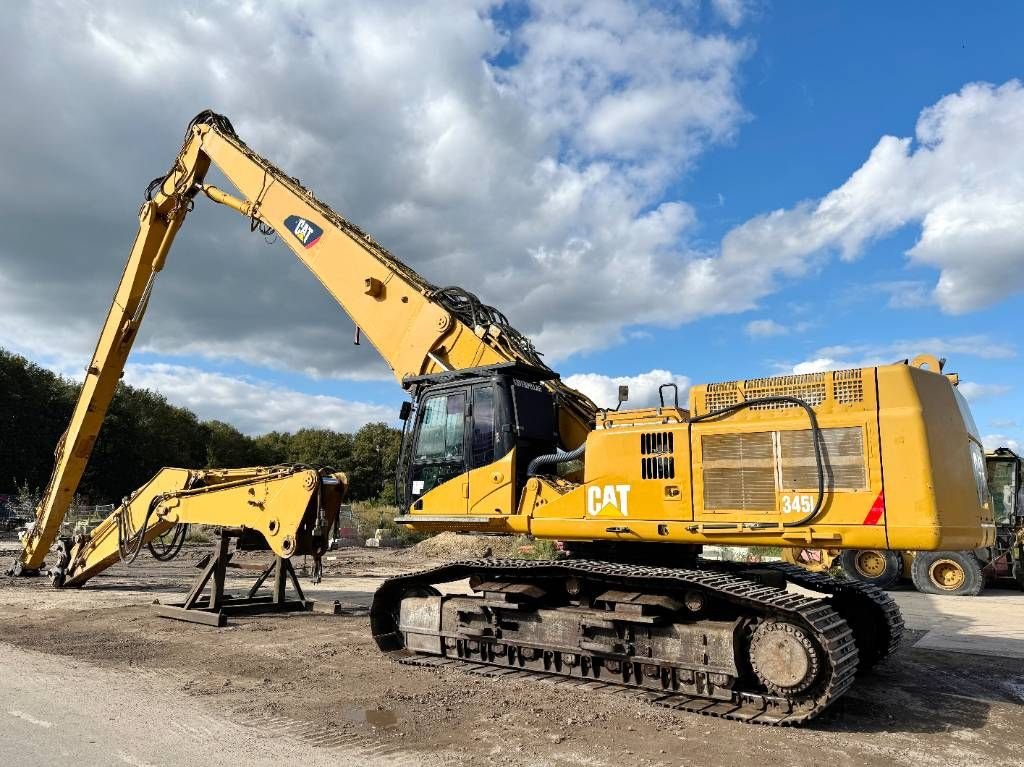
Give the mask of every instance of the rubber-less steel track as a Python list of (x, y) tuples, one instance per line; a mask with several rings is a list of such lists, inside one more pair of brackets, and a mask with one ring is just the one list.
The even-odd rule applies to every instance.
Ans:
[[(754, 723), (777, 725), (799, 724), (813, 718), (852, 687), (859, 661), (853, 630), (827, 600), (807, 597), (720, 570), (680, 569), (577, 560), (558, 561), (470, 560), (389, 579), (376, 592), (371, 610), (371, 627), (379, 648), (401, 662), (431, 667), (446, 666), (492, 675), (511, 674), (530, 677), (555, 675), (555, 683), (584, 685), (615, 690), (632, 689), (644, 694), (659, 706)], [(730, 700), (712, 699), (670, 689), (653, 689), (627, 674), (597, 673), (587, 677), (558, 662), (543, 669), (523, 668), (522, 656), (511, 652), (489, 662), (482, 658), (463, 658), (446, 649), (443, 655), (416, 654), (406, 649), (396, 622), (402, 595), (421, 593), (432, 585), (473, 577), (528, 583), (575, 577), (604, 588), (656, 593), (670, 593), (695, 588), (735, 608), (737, 613), (751, 618), (784, 620), (805, 628), (820, 650), (823, 670), (818, 681), (804, 693), (787, 697), (769, 694), (742, 675), (733, 688)], [(590, 655), (590, 668), (601, 669), (606, 655)], [(645, 662), (643, 658), (630, 658), (623, 665)]]
[(743, 572), (752, 568), (773, 570), (784, 575), (787, 580), (798, 586), (817, 592), (830, 595), (832, 606), (843, 616), (853, 629), (860, 653), (860, 668), (864, 672), (897, 651), (902, 641), (905, 627), (898, 605), (885, 591), (875, 586), (861, 582), (841, 580), (822, 573), (813, 573), (793, 564), (778, 562), (753, 565), (700, 559), (699, 568), (731, 573), (743, 577)]

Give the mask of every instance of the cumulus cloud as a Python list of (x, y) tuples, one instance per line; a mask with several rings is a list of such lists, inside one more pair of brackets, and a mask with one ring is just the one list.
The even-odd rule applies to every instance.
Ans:
[[(1020, 127), (1024, 119), (1024, 87), (1016, 79), (999, 86), (986, 83), (971, 83), (920, 112), (914, 137), (882, 136), (861, 167), (842, 185), (820, 199), (806, 201), (792, 208), (757, 216), (728, 233), (722, 243), (721, 258), (712, 266), (745, 269), (743, 295), (764, 295), (772, 290), (778, 276), (804, 274), (821, 254), (836, 250), (846, 261), (856, 258), (870, 242), (911, 224), (920, 226), (920, 237), (907, 254), (912, 263), (937, 268), (939, 276), (929, 293), (945, 312), (960, 313), (985, 307), (1024, 289), (1024, 230), (1018, 223), (1024, 218), (1024, 176), (1018, 171), (1024, 161)], [(892, 295), (896, 303), (907, 300), (918, 306), (929, 298), (919, 290)]]
[(991, 451), (1001, 447), (1008, 448), (1019, 455), (1022, 454), (1022, 447), (1020, 441), (1003, 434), (990, 434), (982, 437), (982, 441), (985, 449)]
[(959, 391), (969, 400), (973, 402), (1000, 396), (1010, 391), (1012, 387), (1008, 385), (1000, 384), (987, 384), (968, 381), (963, 381), (958, 386)]
[[(688, 377), (660, 369), (654, 369), (648, 372), (630, 376), (610, 376), (594, 373), (584, 373), (568, 376), (564, 379), (565, 383), (589, 396), (599, 407), (612, 408), (616, 406), (619, 385), (628, 385), (630, 398), (626, 407), (633, 407), (637, 408), (653, 406), (659, 403), (659, 387), (664, 384), (674, 383), (679, 387), (680, 405), (686, 406), (686, 394), (690, 384)], [(671, 391), (666, 391), (667, 402), (671, 401)]]
[(128, 364), (125, 373), (125, 381), (132, 386), (159, 391), (173, 404), (189, 408), (203, 419), (216, 419), (230, 423), (244, 433), (255, 435), (275, 430), (294, 431), (305, 427), (328, 428), (349, 433), (370, 422), (395, 422), (396, 408), (322, 395), (313, 395), (258, 381), (216, 373), (181, 365), (155, 363), (151, 364)]
[[(984, 335), (970, 335), (945, 338), (939, 337), (900, 340), (883, 344), (861, 344), (828, 346), (817, 349), (811, 358), (794, 364), (781, 363), (777, 366), (782, 370), (795, 373), (806, 373), (890, 364), (905, 359), (912, 359), (920, 354), (930, 354), (950, 360), (947, 370), (955, 370), (957, 357), (971, 357), (990, 360), (1016, 357), (1016, 348), (1009, 344), (995, 341)], [(991, 392), (990, 387), (983, 390)]]
[[(504, 310), (553, 360), (620, 340), (629, 325), (674, 323), (706, 310), (678, 299), (693, 281), (701, 292), (702, 272), (683, 243), (696, 217), (685, 201), (663, 199), (664, 190), (710, 145), (729, 140), (744, 117), (736, 95), (737, 71), (749, 48), (743, 40), (697, 30), (696, 13), (609, 0), (531, 5), (525, 21), (506, 28), (490, 3), (317, 3), (158, 5), (99, 2), (87, 8), (29, 3), (10, 8), (0, 32), (0, 92), (6, 103), (33, 106), (10, 112), (0, 126), (0, 141), (19, 150), (6, 157), (0, 192), (5, 239), (0, 245), (0, 280), (15, 299), (0, 304), (0, 343), (31, 355), (87, 357), (134, 234), (135, 216), (145, 182), (169, 167), (188, 118), (208, 105), (230, 116), (247, 143), (302, 180), (434, 283), (460, 283)], [(352, 326), (306, 270), (282, 247), (267, 247), (235, 214), (199, 199), (161, 276), (138, 347), (153, 352), (225, 358), (337, 378), (387, 377), (388, 372), (367, 346), (352, 349)]]

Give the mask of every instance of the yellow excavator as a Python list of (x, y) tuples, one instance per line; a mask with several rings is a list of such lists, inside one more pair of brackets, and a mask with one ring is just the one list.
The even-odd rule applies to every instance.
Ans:
[[(955, 380), (933, 356), (878, 367), (693, 386), (683, 408), (674, 385), (666, 381), (659, 406), (636, 409), (600, 407), (565, 384), (502, 313), (462, 288), (434, 286), (244, 143), (226, 118), (207, 110), (192, 120), (171, 171), (151, 182), (140, 212), (139, 233), (101, 335), (34, 528), (14, 569), (25, 573), (40, 568), (75, 490), (173, 239), (198, 197), (206, 197), (243, 215), (258, 232), (277, 234), (318, 278), (385, 359), (411, 399), (402, 405), (403, 446), (397, 472), (401, 524), (426, 532), (522, 533), (566, 542), (568, 557), (554, 561), (467, 560), (388, 580), (374, 595), (370, 621), (377, 646), (402, 663), (451, 666), (493, 675), (558, 675), (565, 684), (637, 689), (662, 706), (750, 722), (793, 725), (815, 717), (850, 688), (857, 673), (887, 657), (899, 645), (903, 624), (894, 602), (871, 585), (835, 581), (785, 564), (748, 566), (702, 560), (704, 544), (847, 548), (970, 549), (990, 544), (994, 535), (979, 435)], [(326, 477), (298, 471), (278, 480), (252, 470), (237, 490), (169, 474), (174, 491), (131, 497), (89, 537), (71, 544), (58, 561), (56, 584), (79, 585), (119, 555), (167, 534), (179, 521), (176, 493), (205, 491), (219, 524), (259, 531), (282, 560), (290, 556), (304, 521), (323, 517), (315, 499)], [(262, 498), (277, 481), (305, 483), (287, 520)], [(211, 164), (223, 171), (236, 195), (205, 183)], [(472, 593), (442, 593), (443, 584), (468, 579)], [(816, 597), (786, 589), (789, 582), (817, 592)]]

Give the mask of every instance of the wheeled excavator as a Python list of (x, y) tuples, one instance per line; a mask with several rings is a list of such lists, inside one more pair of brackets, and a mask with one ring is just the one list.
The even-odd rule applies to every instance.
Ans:
[[(887, 657), (899, 644), (903, 625), (898, 609), (883, 592), (865, 584), (844, 583), (782, 564), (752, 566), (704, 561), (700, 550), (707, 544), (857, 548), (970, 549), (991, 543), (994, 529), (986, 495), (981, 441), (956, 382), (933, 356), (863, 369), (731, 381), (691, 387), (687, 408), (680, 405), (676, 387), (667, 381), (654, 407), (604, 409), (564, 383), (502, 313), (463, 288), (434, 286), (245, 143), (225, 117), (207, 110), (193, 119), (171, 170), (151, 183), (140, 212), (140, 227), (33, 529), (15, 569), (40, 568), (74, 492), (173, 239), (197, 199), (204, 197), (239, 212), (259, 233), (275, 233), (319, 279), (389, 365), (410, 399), (402, 406), (403, 442), (397, 477), (401, 524), (425, 532), (519, 533), (565, 542), (568, 557), (552, 561), (467, 560), (388, 580), (374, 595), (370, 623), (378, 647), (402, 663), (452, 666), (498, 675), (557, 675), (566, 683), (637, 689), (662, 706), (756, 723), (795, 724), (814, 718), (850, 688), (857, 673)], [(63, 558), (57, 581), (78, 586), (109, 562), (121, 534), (141, 546), (178, 523), (170, 499), (126, 504)], [(269, 512), (245, 491), (219, 504), (221, 524), (255, 528), (269, 541), (298, 529), (295, 514), (274, 533)], [(206, 183), (212, 164), (236, 187), (234, 194)], [(302, 514), (320, 515), (311, 497), (322, 479), (312, 475)], [(444, 592), (445, 584), (469, 579), (470, 594)], [(816, 597), (786, 589), (789, 582), (816, 591)]]

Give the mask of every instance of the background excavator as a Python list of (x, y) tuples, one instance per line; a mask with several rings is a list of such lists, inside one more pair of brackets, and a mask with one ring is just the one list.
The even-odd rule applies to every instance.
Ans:
[[(701, 560), (703, 544), (967, 549), (990, 544), (994, 535), (979, 435), (953, 377), (931, 356), (888, 366), (694, 386), (685, 409), (667, 381), (658, 407), (604, 410), (564, 383), (502, 313), (461, 288), (433, 286), (243, 142), (225, 117), (206, 111), (194, 118), (170, 172), (150, 183), (140, 214), (140, 230), (91, 363), (35, 525), (14, 571), (40, 569), (77, 485), (174, 236), (200, 194), (237, 211), (260, 233), (276, 232), (319, 279), (379, 351), (412, 399), (402, 407), (403, 445), (397, 476), (401, 512), (396, 521), (419, 530), (520, 533), (567, 542), (568, 559), (545, 562), (482, 560), (455, 563), (387, 581), (375, 594), (370, 621), (378, 647), (402, 662), (513, 674), (542, 673), (644, 691), (659, 705), (752, 722), (795, 725), (817, 715), (850, 688), (858, 671), (882, 660), (898, 646), (903, 624), (894, 602), (873, 586), (837, 581), (785, 565), (749, 567)], [(65, 546), (54, 583), (78, 586), (118, 556), (205, 515), (190, 495), (203, 490), (221, 525), (257, 532), (283, 561), (306, 545), (316, 549), (315, 526), (324, 520), (324, 473), (297, 469), (250, 469), (236, 488), (166, 470), (172, 491), (135, 494), (89, 536)], [(237, 197), (204, 182), (213, 163), (242, 195)], [(286, 501), (271, 491), (273, 483), (303, 482), (304, 490)], [(468, 578), (472, 594), (442, 594), (439, 585)], [(787, 581), (817, 591), (817, 598), (785, 590)], [(296, 506), (286, 520), (276, 500)]]
[(985, 455), (988, 485), (996, 528), (995, 541), (992, 545), (965, 551), (941, 551), (921, 552), (878, 549), (825, 549), (815, 548), (783, 549), (783, 559), (813, 572), (824, 572), (836, 569), (846, 578), (872, 584), (881, 588), (891, 587), (901, 580), (909, 580), (918, 591), (936, 595), (971, 596), (979, 594), (987, 583), (1013, 585), (1024, 589), (1024, 460), (1009, 448), (998, 448)]

